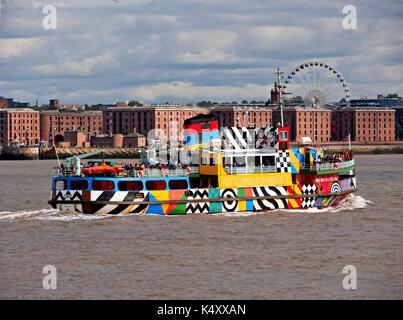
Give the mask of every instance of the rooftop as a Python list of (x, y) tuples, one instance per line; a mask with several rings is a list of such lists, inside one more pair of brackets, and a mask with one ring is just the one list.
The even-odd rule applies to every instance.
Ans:
[(40, 110), (40, 113), (43, 114), (65, 115), (67, 116), (70, 115), (97, 115), (102, 116), (102, 111), (94, 110), (87, 111), (89, 110), (83, 111), (64, 111), (60, 112), (59, 110)]
[(271, 106), (267, 106), (264, 104), (225, 104), (223, 105), (216, 105), (210, 108), (212, 112), (213, 111), (237, 110), (262, 110), (260, 109), (269, 110), (273, 110), (277, 107), (273, 105)]
[(30, 112), (37, 113), (39, 112), (30, 108), (3, 108), (5, 109), (0, 109), (0, 112), (20, 112), (18, 113), (25, 112)]
[[(330, 112), (331, 110), (331, 108), (327, 107), (322, 107), (320, 106), (316, 107), (300, 105), (292, 106), (287, 105), (283, 107), (284, 110), (288, 110), (305, 111), (309, 111), (326, 112)], [(279, 110), (280, 108), (278, 107), (275, 109)]]
[(334, 111), (340, 112), (355, 111), (380, 111), (378, 112), (387, 111), (394, 111), (394, 108), (386, 107), (381, 107), (369, 104), (367, 105), (359, 105), (344, 107), (339, 107), (333, 110)]
[(109, 111), (115, 111), (113, 110), (121, 111), (125, 111), (146, 110), (179, 110), (184, 109), (205, 110), (209, 110), (209, 108), (196, 106), (197, 105), (176, 104), (152, 104), (154, 105), (134, 106), (127, 106), (129, 107), (116, 106), (108, 107), (104, 110)]

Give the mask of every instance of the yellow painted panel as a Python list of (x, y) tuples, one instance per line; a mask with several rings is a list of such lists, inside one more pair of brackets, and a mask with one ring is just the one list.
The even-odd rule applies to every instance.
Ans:
[(291, 173), (264, 173), (262, 174), (241, 174), (227, 175), (219, 176), (219, 187), (222, 188), (253, 187), (264, 186), (292, 186), (292, 177)]
[(246, 201), (239, 201), (238, 204), (237, 210), (240, 211), (246, 211)]
[(293, 153), (291, 149), (290, 148), (290, 153), (289, 151), (291, 163), (297, 171), (298, 172), (299, 172), (301, 168), (300, 167), (300, 163), (298, 159), (294, 153)]
[(157, 191), (151, 191), (151, 194), (157, 199), (155, 200), (161, 201), (165, 201), (170, 199), (170, 196), (169, 191), (159, 191), (155, 190)]

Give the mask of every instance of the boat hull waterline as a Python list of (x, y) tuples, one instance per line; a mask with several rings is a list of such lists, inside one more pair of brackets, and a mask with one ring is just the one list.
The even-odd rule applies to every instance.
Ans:
[(199, 213), (204, 213), (208, 214), (232, 212), (255, 212), (282, 209), (291, 209), (320, 208), (339, 205), (348, 195), (357, 190), (354, 179), (346, 179), (350, 181), (341, 181), (333, 182), (330, 187), (324, 188), (321, 184), (322, 190), (331, 190), (335, 192), (316, 192), (317, 185), (298, 185), (282, 187), (253, 187), (217, 189), (219, 188), (160, 191), (105, 191), (65, 190), (53, 191), (52, 198), (49, 202), (53, 208), (63, 211), (72, 211), (87, 214), (148, 214), (175, 215)]

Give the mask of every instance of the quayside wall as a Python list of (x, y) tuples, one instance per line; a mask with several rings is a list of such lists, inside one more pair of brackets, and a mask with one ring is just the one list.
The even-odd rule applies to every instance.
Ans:
[[(139, 158), (139, 148), (100, 148), (84, 147), (82, 148), (57, 148), (57, 153), (60, 159), (64, 159), (71, 156), (83, 154), (101, 150), (103, 151), (103, 157), (107, 159), (123, 159), (128, 158), (135, 159)], [(53, 149), (51, 147), (46, 149), (41, 149), (39, 155), (39, 159), (55, 159), (56, 155)], [(91, 158), (101, 158), (102, 156), (101, 154), (97, 154)]]

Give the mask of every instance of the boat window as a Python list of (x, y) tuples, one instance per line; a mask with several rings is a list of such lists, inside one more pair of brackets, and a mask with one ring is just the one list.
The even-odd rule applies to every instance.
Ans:
[(163, 180), (151, 180), (146, 182), (146, 188), (149, 190), (166, 190), (166, 182)]
[(169, 188), (173, 190), (182, 189), (187, 189), (188, 187), (188, 185), (187, 180), (170, 180), (169, 183)]
[(280, 140), (287, 140), (287, 132), (285, 131), (281, 131), (280, 134)]
[(271, 166), (275, 165), (275, 157), (273, 156), (263, 156), (262, 159), (262, 164), (265, 166)]
[(115, 189), (115, 185), (113, 181), (109, 180), (94, 180), (92, 183), (92, 189), (95, 190), (113, 190)]
[(88, 189), (88, 181), (86, 180), (71, 180), (70, 183), (70, 189), (73, 190), (84, 190)]
[(142, 181), (120, 181), (118, 184), (118, 186), (119, 190), (124, 191), (136, 191), (143, 190), (143, 185)]
[(56, 180), (55, 183), (55, 189), (67, 189), (67, 181), (65, 180)]

